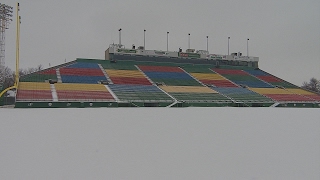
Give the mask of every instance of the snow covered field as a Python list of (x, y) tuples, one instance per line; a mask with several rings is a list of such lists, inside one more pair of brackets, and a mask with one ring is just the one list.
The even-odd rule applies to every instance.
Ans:
[(297, 179), (320, 180), (320, 109), (260, 108), (132, 108), (65, 109), (0, 109), (0, 179), (223, 179), (251, 180), (270, 179)]

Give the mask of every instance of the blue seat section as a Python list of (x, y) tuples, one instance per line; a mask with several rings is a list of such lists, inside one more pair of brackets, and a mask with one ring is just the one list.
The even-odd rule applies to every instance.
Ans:
[(66, 68), (89, 68), (100, 69), (99, 65), (96, 63), (91, 63), (77, 62), (77, 63), (69, 65), (70, 66), (66, 66)]
[(241, 85), (239, 84), (245, 85), (249, 87), (256, 88), (273, 88), (273, 86), (266, 83), (262, 81), (238, 81), (234, 80), (233, 82), (239, 85)]
[(65, 75), (61, 75), (61, 79), (63, 83), (79, 83), (94, 84), (98, 84), (98, 81), (105, 80), (107, 80), (105, 76), (75, 76)]
[(144, 72), (149, 78), (154, 79), (163, 78), (167, 79), (165, 78), (172, 79), (192, 79), (192, 77), (191, 77), (187, 74), (183, 72), (184, 73), (180, 72)]
[(267, 76), (270, 75), (260, 70), (243, 70), (246, 72), (254, 76)]

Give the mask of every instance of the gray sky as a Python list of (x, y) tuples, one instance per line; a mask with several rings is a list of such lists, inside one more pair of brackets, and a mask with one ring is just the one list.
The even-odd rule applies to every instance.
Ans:
[[(301, 85), (303, 81), (307, 81), (312, 77), (320, 78), (320, 0), (271, 0), (267, 1), (247, 0), (236, 1), (232, 0), (212, 0), (189, 1), (177, 0), (173, 1), (165, 0), (160, 1), (146, 0), (122, 0), (118, 1), (98, 0), (87, 1), (81, 0), (54, 1), (46, 0), (20, 0), (21, 8), (20, 14), (22, 18), (21, 31), (21, 68), (34, 67), (41, 64), (45, 67), (61, 64), (66, 60), (71, 61), (78, 57), (104, 59), (104, 52), (112, 42), (118, 43), (118, 29), (122, 27), (122, 43), (127, 47), (131, 47), (132, 44), (143, 45), (143, 29), (146, 29), (146, 49), (166, 50), (166, 32), (169, 31), (169, 49), (173, 51), (181, 47), (184, 51), (188, 45), (188, 33), (191, 33), (191, 47), (195, 49), (206, 49), (206, 36), (209, 35), (209, 53), (227, 54), (227, 37), (230, 36), (230, 52), (236, 52), (240, 51), (246, 56), (246, 39), (249, 38), (249, 55), (260, 57), (260, 68), (291, 82), (297, 85)], [(15, 65), (15, 21), (7, 32), (6, 41), (6, 65), (14, 69)], [(9, 0), (2, 0), (2, 3), (16, 7), (15, 1)]]
[(215, 180), (316, 180), (320, 180), (320, 129), (320, 110), (313, 108), (298, 109), (294, 108), (254, 108), (254, 113), (252, 108), (230, 108), (97, 108), (33, 109), (8, 109), (0, 108), (0, 179), (110, 179), (125, 179), (150, 180), (165, 179), (184, 180), (188, 179)]

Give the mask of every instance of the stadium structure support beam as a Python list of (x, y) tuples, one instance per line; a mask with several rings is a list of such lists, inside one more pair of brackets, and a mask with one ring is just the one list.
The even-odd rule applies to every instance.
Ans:
[(4, 94), (5, 93), (10, 90), (15, 89), (16, 89), (16, 86), (12, 86), (12, 87), (7, 88), (0, 93), (0, 99)]
[(17, 3), (16, 14), (16, 19), (17, 17), (16, 22), (16, 64), (15, 81), (15, 85), (18, 89), (19, 79), (19, 66), (20, 52), (19, 54), (20, 46), (20, 31), (21, 17), (19, 15), (20, 8), (19, 3)]

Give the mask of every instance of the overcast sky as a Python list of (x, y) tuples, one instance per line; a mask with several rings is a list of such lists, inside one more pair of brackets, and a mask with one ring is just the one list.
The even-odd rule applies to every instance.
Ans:
[[(312, 77), (320, 78), (320, 0), (270, 0), (266, 1), (256, 0), (243, 0), (239, 1), (231, 0), (200, 0), (196, 1), (170, 0), (155, 1), (151, 0), (121, 0), (117, 1), (99, 0), (58, 0), (54, 1), (46, 0), (20, 0), (22, 21), (21, 28), (21, 68), (34, 67), (41, 64), (45, 67), (61, 64), (66, 60), (71, 61), (77, 58), (91, 58), (104, 59), (104, 52), (112, 42), (118, 43), (118, 29), (122, 27), (122, 43), (127, 47), (143, 45), (143, 30), (146, 29), (146, 49), (166, 50), (166, 32), (169, 31), (169, 50), (176, 51), (180, 46), (184, 51), (188, 45), (188, 33), (191, 33), (191, 48), (197, 49), (206, 49), (206, 36), (209, 35), (209, 53), (227, 54), (227, 37), (230, 36), (230, 52), (242, 52), (245, 56), (247, 52), (246, 38), (249, 38), (249, 55), (260, 57), (260, 68), (291, 82), (297, 85), (301, 85), (303, 81), (307, 81)], [(15, 64), (15, 22), (12, 23), (6, 33), (6, 65), (14, 70)], [(0, 2), (16, 7), (15, 1), (9, 0), (3, 0)]]

